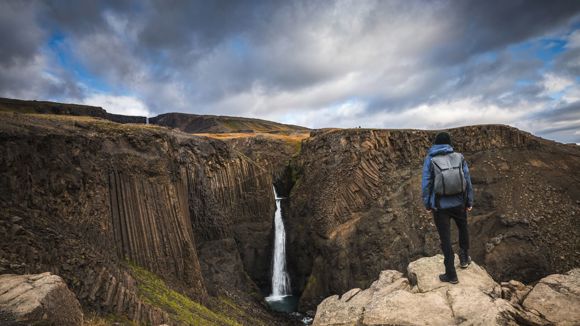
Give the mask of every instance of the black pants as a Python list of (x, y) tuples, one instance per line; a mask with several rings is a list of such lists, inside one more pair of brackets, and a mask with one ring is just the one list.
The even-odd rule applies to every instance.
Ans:
[(454, 255), (450, 235), (450, 219), (454, 220), (457, 226), (459, 235), (459, 245), (461, 249), (467, 251), (469, 248), (469, 240), (467, 224), (467, 213), (464, 206), (455, 207), (444, 209), (439, 209), (433, 212), (434, 218), (441, 242), (441, 246), (444, 256), (444, 261), (446, 274), (451, 277), (456, 277), (456, 272), (454, 264)]

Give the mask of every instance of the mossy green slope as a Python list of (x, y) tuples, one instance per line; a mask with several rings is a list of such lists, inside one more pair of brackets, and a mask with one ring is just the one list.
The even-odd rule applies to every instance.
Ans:
[(141, 267), (134, 264), (129, 264), (131, 273), (138, 283), (139, 293), (143, 300), (168, 312), (175, 321), (187, 325), (241, 325), (238, 321), (234, 320), (229, 317), (213, 311), (202, 305), (192, 300), (188, 297), (169, 288), (165, 282), (155, 274), (148, 271)]

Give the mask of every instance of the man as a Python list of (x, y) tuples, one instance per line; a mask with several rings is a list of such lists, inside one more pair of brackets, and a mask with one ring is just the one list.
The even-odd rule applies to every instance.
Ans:
[(458, 229), (460, 250), (459, 255), (461, 268), (467, 268), (472, 259), (468, 256), (469, 242), (467, 223), (467, 212), (472, 210), (473, 202), (473, 190), (468, 168), (462, 154), (454, 152), (451, 143), (451, 136), (446, 132), (441, 132), (436, 135), (434, 144), (429, 150), (424, 162), (422, 180), (422, 197), (425, 208), (428, 212), (432, 212), (439, 236), (444, 257), (445, 274), (438, 275), (441, 281), (456, 284), (458, 280), (454, 263), (454, 255), (450, 237), (450, 219), (454, 220)]

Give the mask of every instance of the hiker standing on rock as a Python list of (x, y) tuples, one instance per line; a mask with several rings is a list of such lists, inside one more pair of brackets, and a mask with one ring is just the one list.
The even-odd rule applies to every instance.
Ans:
[(442, 282), (458, 283), (457, 275), (454, 264), (454, 255), (450, 237), (450, 219), (454, 220), (458, 229), (460, 250), (459, 255), (461, 268), (467, 268), (472, 259), (468, 256), (469, 242), (467, 223), (467, 212), (472, 210), (473, 202), (473, 190), (468, 167), (463, 155), (454, 151), (451, 145), (451, 136), (446, 132), (440, 132), (436, 136), (433, 146), (429, 150), (424, 162), (422, 178), (422, 197), (424, 205), (428, 212), (432, 212), (441, 242), (441, 248), (444, 254), (445, 274), (438, 275)]

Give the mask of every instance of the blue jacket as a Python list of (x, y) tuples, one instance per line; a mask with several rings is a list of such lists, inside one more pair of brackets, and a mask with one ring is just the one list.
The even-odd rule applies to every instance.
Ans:
[[(425, 208), (430, 209), (437, 209), (435, 202), (435, 195), (433, 191), (433, 185), (434, 173), (431, 162), (432, 157), (438, 155), (451, 153), (455, 150), (449, 145), (445, 144), (438, 144), (431, 147), (424, 161), (422, 177), (422, 197)], [(466, 180), (466, 194), (461, 194), (449, 196), (441, 196), (439, 199), (439, 205), (442, 209), (460, 206), (465, 203), (468, 207), (473, 207), (473, 189), (467, 163), (464, 160), (463, 167), (464, 176)]]

